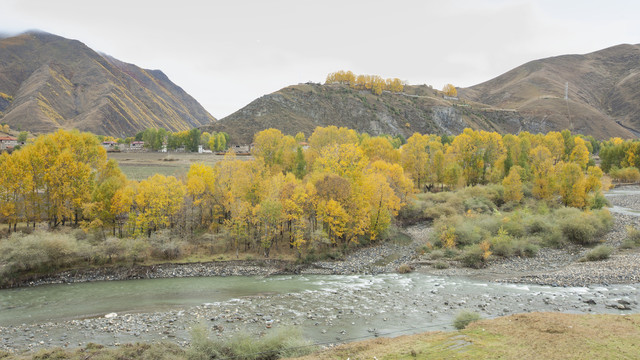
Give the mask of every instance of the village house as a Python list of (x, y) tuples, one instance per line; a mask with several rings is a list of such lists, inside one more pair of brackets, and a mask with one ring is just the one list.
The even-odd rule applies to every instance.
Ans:
[(144, 148), (144, 141), (132, 141), (130, 145), (130, 149), (137, 149), (139, 150)]
[(13, 137), (7, 136), (3, 136), (5, 137), (0, 137), (0, 150), (12, 150), (15, 146), (20, 145), (24, 145), (24, 143), (19, 144), (18, 139)]
[(119, 147), (117, 142), (113, 141), (103, 141), (102, 144), (106, 151), (112, 151), (119, 150)]

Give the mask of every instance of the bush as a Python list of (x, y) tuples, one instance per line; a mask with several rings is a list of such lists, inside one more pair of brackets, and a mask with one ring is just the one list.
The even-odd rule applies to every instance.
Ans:
[(529, 237), (527, 238), (522, 238), (514, 241), (512, 248), (513, 254), (514, 256), (525, 257), (535, 257), (539, 250), (539, 246), (535, 244), (540, 240), (534, 237)]
[(162, 238), (156, 239), (155, 237), (151, 244), (151, 253), (154, 258), (166, 260), (174, 260), (178, 258), (182, 255), (185, 244), (184, 242), (173, 239), (166, 239)]
[(491, 213), (495, 209), (495, 205), (490, 200), (483, 196), (478, 196), (480, 197), (475, 197), (467, 199), (463, 202), (465, 210), (465, 212), (471, 211), (477, 213)]
[(584, 213), (577, 209), (564, 209), (556, 213), (562, 218), (559, 221), (560, 228), (565, 238), (571, 242), (583, 245), (589, 245), (598, 243), (600, 237), (606, 233), (613, 226), (613, 220), (608, 210), (596, 210), (589, 213)]
[(621, 182), (636, 182), (640, 181), (640, 172), (637, 168), (633, 167), (621, 168), (623, 169), (614, 168), (610, 170), (610, 175), (613, 180)]
[(470, 311), (464, 310), (457, 314), (454, 320), (453, 325), (457, 330), (461, 330), (467, 327), (471, 323), (480, 320), (480, 314)]
[(552, 227), (549, 223), (549, 219), (545, 217), (539, 215), (535, 215), (528, 218), (525, 224), (525, 230), (527, 234), (532, 235), (546, 234), (552, 231)]
[(613, 250), (612, 246), (604, 245), (599, 245), (587, 252), (581, 261), (597, 261), (604, 260), (609, 258)]
[(460, 257), (460, 260), (464, 266), (472, 268), (481, 268), (485, 266), (486, 259), (484, 257), (484, 252), (479, 245), (475, 244), (476, 245), (469, 246), (465, 248)]
[(413, 270), (412, 266), (408, 264), (402, 264), (397, 268), (397, 272), (400, 274), (402, 274), (411, 273)]
[(241, 360), (274, 359), (286, 357), (297, 357), (305, 355), (316, 350), (308, 342), (303, 340), (299, 332), (291, 328), (275, 331), (261, 338), (257, 338), (248, 334), (241, 334), (227, 341), (213, 340), (209, 338), (208, 331), (202, 326), (194, 328), (191, 333), (192, 341), (187, 353), (187, 359), (192, 360), (205, 360), (219, 358), (231, 358)]
[(639, 230), (632, 227), (628, 227), (627, 230), (627, 237), (624, 241), (621, 247), (624, 248), (628, 249), (635, 248), (640, 246), (640, 232)]
[(511, 237), (504, 229), (500, 229), (498, 235), (491, 239), (491, 249), (493, 254), (504, 257), (509, 257), (513, 255), (513, 242)]
[(20, 273), (32, 271), (41, 272), (50, 272), (72, 264), (82, 259), (82, 255), (81, 248), (73, 235), (38, 231), (26, 236), (20, 233), (14, 233), (7, 239), (0, 242), (0, 263), (4, 264), (0, 278), (13, 277)]
[(445, 269), (449, 268), (449, 264), (447, 262), (443, 261), (436, 261), (433, 265), (434, 268), (439, 269)]
[(445, 255), (445, 254), (443, 250), (434, 250), (429, 254), (429, 258), (435, 260), (443, 258)]

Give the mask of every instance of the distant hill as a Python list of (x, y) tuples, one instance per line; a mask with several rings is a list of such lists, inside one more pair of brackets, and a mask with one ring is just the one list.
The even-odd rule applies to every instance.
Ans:
[[(640, 45), (620, 45), (585, 55), (568, 55), (533, 61), (512, 70), (496, 78), (469, 88), (458, 89), (459, 100), (445, 99), (442, 93), (425, 86), (406, 86), (403, 93), (384, 93), (378, 97), (367, 91), (354, 90), (345, 85), (324, 85), (309, 83), (290, 86), (257, 99), (238, 111), (202, 129), (229, 132), (233, 143), (249, 143), (256, 132), (272, 127), (292, 135), (299, 131), (310, 134), (316, 126), (345, 126), (371, 134), (387, 134), (409, 136), (414, 132), (445, 134), (457, 134), (467, 127), (492, 131), (516, 133), (526, 131), (535, 133), (566, 129), (603, 139), (615, 136), (634, 139), (640, 132)], [(564, 97), (566, 81), (569, 85), (568, 101)]]
[[(527, 63), (489, 81), (459, 91), (460, 96), (495, 107), (517, 109), (521, 115), (544, 120), (554, 129), (568, 128), (580, 133), (589, 134), (602, 138), (613, 136), (634, 137), (640, 133), (640, 45), (620, 45), (583, 55), (565, 55), (538, 60)], [(568, 81), (568, 101), (565, 101), (565, 85)], [(622, 128), (617, 122), (627, 128)]]
[(516, 112), (487, 109), (486, 105), (466, 101), (446, 100), (441, 93), (426, 86), (406, 86), (403, 93), (384, 92), (380, 95), (374, 95), (369, 91), (353, 89), (345, 85), (324, 85), (309, 83), (290, 86), (257, 99), (238, 111), (212, 124), (202, 127), (203, 131), (223, 131), (229, 133), (232, 143), (250, 143), (255, 133), (268, 128), (276, 128), (287, 134), (295, 135), (299, 130), (309, 136), (317, 126), (343, 126), (374, 135), (387, 134), (409, 137), (415, 132), (445, 134), (457, 134), (467, 127), (503, 132), (517, 132), (523, 130), (537, 132), (547, 130), (536, 121), (522, 116)]
[(97, 53), (80, 42), (45, 33), (31, 32), (17, 36), (0, 39), (0, 122), (9, 124), (12, 129), (28, 130), (34, 133), (46, 133), (60, 128), (69, 129), (73, 128), (98, 134), (117, 136), (130, 135), (150, 127), (161, 127), (173, 131), (186, 130), (216, 121), (198, 102), (178, 86), (171, 82), (165, 74), (158, 70), (146, 70)]

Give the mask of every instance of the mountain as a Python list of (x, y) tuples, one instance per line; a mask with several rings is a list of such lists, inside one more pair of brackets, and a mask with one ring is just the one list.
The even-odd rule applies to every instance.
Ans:
[(98, 134), (116, 136), (131, 135), (150, 127), (156, 128), (161, 127), (174, 131), (186, 130), (216, 121), (200, 104), (159, 70), (147, 70), (120, 61), (109, 56), (99, 54), (80, 42), (41, 32), (30, 32), (18, 36), (0, 39), (0, 122), (9, 124), (12, 129), (28, 130), (34, 133), (46, 133), (60, 128), (69, 129), (73, 128)]
[(369, 91), (353, 89), (346, 85), (333, 84), (327, 85), (308, 83), (290, 86), (257, 99), (238, 111), (214, 123), (201, 127), (202, 131), (223, 131), (229, 133), (232, 143), (250, 143), (255, 133), (268, 128), (276, 128), (287, 134), (295, 135), (299, 130), (309, 136), (317, 126), (343, 126), (373, 135), (386, 134), (410, 136), (415, 132), (445, 134), (459, 134), (465, 127), (503, 132), (516, 132), (523, 130), (537, 132), (546, 130), (537, 122), (522, 116), (515, 112), (490, 109), (485, 105), (446, 99), (440, 93), (425, 85), (415, 86), (406, 86), (403, 93), (384, 92), (380, 95), (374, 95)]
[[(634, 139), (640, 132), (640, 80), (640, 45), (620, 45), (585, 55), (567, 55), (532, 61), (484, 83), (468, 88), (458, 89), (459, 100), (445, 98), (442, 93), (427, 86), (406, 86), (403, 93), (384, 93), (378, 96), (337, 84), (325, 85), (309, 83), (290, 86), (257, 99), (238, 111), (202, 129), (210, 131), (226, 131), (235, 143), (250, 143), (254, 133), (270, 127), (277, 128), (287, 134), (294, 134), (300, 130), (309, 135), (316, 126), (345, 126), (371, 134), (390, 134), (408, 137), (415, 132), (445, 134), (458, 134), (466, 127), (492, 131), (516, 133), (523, 131), (537, 132), (559, 131), (565, 129), (602, 139), (617, 136)], [(567, 101), (564, 97), (565, 82), (569, 83)]]
[[(583, 55), (566, 55), (538, 60), (527, 63), (491, 80), (459, 91), (460, 96), (495, 107), (516, 109), (520, 114), (547, 121), (553, 129), (572, 128), (578, 133), (589, 134), (602, 138), (613, 136), (634, 137), (640, 133), (640, 46), (624, 44)], [(565, 86), (568, 82), (568, 99), (565, 100)]]

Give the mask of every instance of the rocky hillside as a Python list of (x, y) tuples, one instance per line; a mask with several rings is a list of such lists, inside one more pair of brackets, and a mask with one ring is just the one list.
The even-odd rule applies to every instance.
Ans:
[(523, 116), (516, 112), (491, 109), (484, 105), (462, 100), (446, 100), (441, 93), (426, 86), (406, 86), (404, 93), (394, 93), (384, 92), (380, 95), (375, 95), (368, 91), (355, 90), (345, 85), (325, 85), (306, 83), (287, 87), (276, 92), (259, 98), (235, 113), (203, 128), (208, 131), (224, 131), (229, 133), (233, 143), (250, 143), (255, 133), (268, 128), (276, 128), (287, 134), (295, 135), (299, 130), (309, 136), (317, 126), (343, 126), (371, 134), (389, 134), (410, 137), (414, 132), (446, 134), (458, 134), (466, 127), (503, 132), (516, 132), (524, 130), (535, 132), (547, 131), (548, 127), (536, 119)]
[(98, 134), (118, 136), (130, 135), (149, 127), (162, 127), (171, 131), (184, 130), (216, 121), (198, 102), (171, 81), (160, 70), (146, 70), (97, 53), (80, 42), (45, 33), (31, 32), (0, 40), (0, 122), (9, 124), (12, 129), (28, 130), (34, 133), (50, 132), (60, 128), (69, 129), (73, 128)]
[[(633, 138), (640, 134), (640, 70), (640, 45), (620, 45), (585, 55), (568, 55), (533, 61), (486, 82), (466, 89), (459, 89), (459, 100), (445, 99), (440, 92), (425, 86), (406, 86), (404, 93), (384, 93), (379, 96), (340, 85), (301, 84), (287, 87), (258, 99), (231, 115), (205, 128), (229, 133), (234, 143), (249, 143), (254, 133), (270, 127), (277, 128), (289, 135), (301, 131), (309, 135), (316, 126), (345, 126), (371, 134), (398, 134), (408, 137), (414, 132), (446, 134), (456, 134), (466, 127), (502, 132), (544, 132), (567, 129), (599, 138), (620, 137)], [(570, 84), (568, 100), (564, 100), (565, 82)]]
[[(633, 137), (640, 132), (640, 60), (640, 45), (619, 45), (584, 55), (566, 55), (532, 61), (484, 83), (459, 91), (461, 97), (487, 104), (494, 107), (516, 109), (524, 116), (543, 120), (553, 128), (573, 128), (576, 132), (593, 135), (601, 138), (613, 136)], [(568, 100), (565, 100), (565, 85), (568, 81)]]

